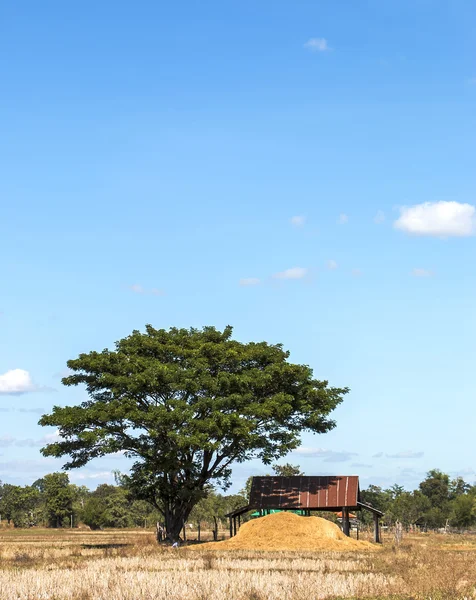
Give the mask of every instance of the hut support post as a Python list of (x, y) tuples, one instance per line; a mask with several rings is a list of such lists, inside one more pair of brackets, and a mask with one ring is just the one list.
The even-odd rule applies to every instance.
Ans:
[(342, 509), (342, 520), (343, 532), (346, 536), (350, 536), (350, 525), (349, 512), (348, 508), (344, 507)]
[(374, 542), (376, 543), (380, 543), (380, 539), (379, 524), (379, 516), (375, 513), (373, 514), (374, 520)]
[(234, 537), (233, 536), (233, 523), (231, 515), (229, 518), (229, 526), (230, 538)]
[(236, 535), (237, 531), (237, 528), (236, 517), (233, 517), (233, 535)]

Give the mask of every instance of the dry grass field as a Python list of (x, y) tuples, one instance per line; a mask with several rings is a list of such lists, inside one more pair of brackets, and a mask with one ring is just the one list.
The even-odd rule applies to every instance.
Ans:
[(367, 553), (345, 552), (239, 552), (191, 551), (185, 547), (178, 549), (158, 548), (152, 533), (142, 531), (106, 532), (34, 530), (0, 530), (0, 600), (293, 600), (310, 600), (320, 598), (378, 598), (443, 600), (476, 598), (476, 540), (469, 536), (418, 535), (406, 538), (398, 548), (388, 540), (380, 551)]

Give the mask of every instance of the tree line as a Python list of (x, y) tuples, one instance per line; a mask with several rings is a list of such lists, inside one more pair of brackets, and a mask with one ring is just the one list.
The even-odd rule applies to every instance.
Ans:
[(128, 490), (119, 485), (100, 484), (93, 492), (85, 486), (72, 485), (66, 473), (59, 472), (48, 474), (37, 480), (31, 485), (20, 486), (0, 482), (0, 518), (2, 522), (18, 527), (75, 527), (82, 523), (96, 529), (107, 527), (143, 527), (147, 522), (152, 523), (156, 517), (156, 512), (147, 502), (134, 498)]
[[(21, 486), (0, 482), (0, 520), (16, 527), (76, 527), (82, 523), (92, 529), (115, 528), (152, 527), (163, 521), (163, 515), (150, 503), (137, 497), (133, 488), (128, 487), (128, 480), (116, 472), (116, 485), (100, 484), (94, 492), (85, 487), (71, 484), (66, 473), (59, 472), (46, 475), (31, 485)], [(362, 501), (384, 512), (383, 524), (392, 525), (399, 521), (405, 527), (417, 527), (423, 529), (436, 529), (446, 527), (465, 529), (476, 526), (476, 484), (471, 485), (461, 477), (452, 478), (436, 468), (429, 471), (416, 490), (409, 491), (397, 484), (385, 489), (374, 484), (361, 491)], [(222, 494), (212, 487), (207, 488), (204, 496), (196, 503), (187, 520), (198, 532), (198, 538), (202, 529), (212, 530), (216, 540), (220, 529), (226, 525), (226, 514), (248, 504), (252, 478), (249, 477), (243, 489), (238, 494)], [(274, 475), (289, 476), (304, 475), (299, 466), (274, 464), (272, 470)], [(357, 517), (365, 524), (372, 517), (363, 510)], [(337, 521), (332, 513), (319, 513), (319, 515)], [(245, 515), (244, 520), (250, 517)]]
[(476, 525), (476, 484), (470, 485), (461, 476), (451, 479), (449, 475), (437, 469), (433, 469), (428, 472), (424, 480), (420, 482), (418, 488), (412, 491), (407, 491), (401, 486), (396, 484), (387, 489), (375, 485), (371, 485), (361, 492), (362, 501), (369, 504), (385, 513), (384, 522), (390, 525), (394, 524), (398, 521), (406, 528), (414, 526), (425, 529), (437, 529), (449, 526), (460, 529), (470, 528)]
[[(48, 474), (29, 485), (23, 486), (0, 482), (0, 522), (19, 528), (35, 527), (64, 528), (78, 527), (83, 524), (94, 530), (108, 528), (121, 528), (156, 527), (156, 523), (162, 522), (163, 516), (149, 503), (134, 496), (133, 492), (124, 485), (122, 477), (117, 475), (117, 485), (101, 484), (93, 491), (85, 486), (80, 486), (70, 483), (67, 473), (59, 472)], [(202, 528), (211, 529), (217, 539), (219, 529), (223, 526), (226, 513), (246, 503), (246, 498), (240, 494), (223, 495), (210, 487), (205, 497), (194, 508), (188, 522), (198, 529), (199, 535)]]

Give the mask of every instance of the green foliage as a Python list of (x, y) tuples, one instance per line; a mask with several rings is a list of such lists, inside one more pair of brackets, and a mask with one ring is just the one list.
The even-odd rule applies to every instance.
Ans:
[(0, 513), (5, 520), (9, 523), (13, 523), (15, 527), (28, 527), (37, 525), (42, 516), (41, 504), (38, 490), (32, 486), (24, 486), (24, 487), (8, 484), (0, 484)]
[(327, 382), (314, 379), (310, 367), (288, 363), (289, 354), (280, 346), (263, 343), (241, 343), (231, 339), (232, 330), (229, 326), (222, 332), (214, 328), (157, 330), (148, 325), (145, 334), (137, 331), (117, 342), (115, 350), (83, 354), (67, 363), (74, 374), (62, 380), (66, 386), (85, 384), (90, 399), (79, 406), (54, 408), (52, 414), (43, 416), (39, 424), (58, 427), (62, 440), (45, 447), (42, 451), (45, 456), (71, 456), (66, 468), (81, 467), (93, 458), (120, 451), (136, 459), (127, 483), (139, 498), (147, 500), (164, 514), (167, 531), (174, 540), (195, 504), (206, 495), (206, 487), (212, 483), (226, 488), (229, 484), (232, 464), (256, 457), (269, 464), (299, 446), (302, 432), (324, 433), (336, 425), (328, 416), (349, 390), (329, 387)]
[(92, 529), (111, 528), (123, 528), (144, 526), (148, 519), (150, 524), (157, 520), (157, 516), (151, 508), (150, 504), (143, 501), (135, 500), (128, 490), (124, 487), (101, 484), (95, 491), (91, 493), (87, 501), (81, 514), (82, 521)]
[[(380, 486), (370, 485), (367, 489), (361, 491), (361, 498), (362, 502), (371, 506), (387, 514), (388, 507), (392, 499), (392, 492), (389, 490), (383, 490)], [(359, 518), (364, 524), (369, 524), (374, 521), (372, 514), (368, 511), (361, 511)]]
[(299, 465), (292, 465), (288, 463), (282, 465), (274, 464), (272, 468), (276, 476), (283, 476), (288, 477), (305, 475), (301, 470)]
[(420, 483), (420, 491), (430, 500), (432, 507), (438, 508), (442, 511), (446, 510), (450, 495), (450, 489), (449, 476), (437, 469), (433, 469), (428, 472), (425, 480)]
[(450, 521), (451, 525), (460, 528), (466, 528), (476, 524), (476, 499), (471, 495), (463, 493), (456, 496), (452, 503)]
[(449, 487), (449, 496), (452, 500), (462, 495), (469, 493), (471, 489), (471, 486), (465, 482), (463, 478), (459, 476), (451, 481)]
[(93, 530), (97, 530), (107, 526), (106, 507), (103, 499), (96, 497), (90, 497), (87, 501), (82, 511), (81, 516), (82, 522), (88, 526)]
[[(412, 492), (405, 491), (403, 487), (396, 484), (386, 490), (376, 486), (371, 486), (361, 492), (362, 501), (380, 510), (385, 513), (384, 521), (388, 524), (393, 524), (398, 520), (406, 527), (415, 525), (427, 529), (437, 529), (445, 527), (449, 524), (453, 527), (466, 528), (476, 525), (476, 486), (471, 486), (460, 477), (450, 480), (449, 476), (436, 468), (427, 473), (426, 477), (419, 485), (419, 489)], [(370, 522), (370, 518), (363, 511), (361, 517), (364, 522)]]
[(399, 520), (404, 526), (417, 525), (424, 525), (425, 516), (432, 507), (428, 498), (418, 490), (411, 492), (404, 491), (398, 494), (393, 501), (387, 507), (387, 514), (386, 512), (387, 521), (394, 523)]
[(245, 498), (248, 503), (250, 499), (250, 497), (251, 489), (253, 477), (249, 476), (246, 481), (244, 487), (241, 491), (240, 489), (240, 494)]
[(45, 515), (50, 527), (56, 527), (66, 526), (70, 525), (70, 520), (73, 513), (74, 489), (69, 483), (69, 478), (66, 473), (56, 472), (45, 476), (40, 482), (37, 482), (37, 486), (42, 492), (45, 508)]

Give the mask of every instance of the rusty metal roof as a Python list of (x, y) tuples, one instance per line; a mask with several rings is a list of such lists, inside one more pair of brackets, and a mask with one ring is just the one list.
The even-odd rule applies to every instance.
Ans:
[(264, 508), (275, 509), (339, 510), (345, 507), (356, 509), (360, 500), (359, 481), (358, 476), (296, 476), (290, 477), (270, 476), (253, 477), (250, 498), (250, 507), (254, 509)]

